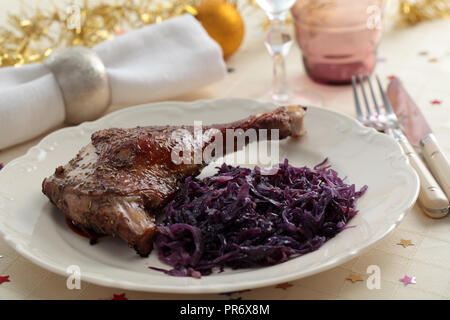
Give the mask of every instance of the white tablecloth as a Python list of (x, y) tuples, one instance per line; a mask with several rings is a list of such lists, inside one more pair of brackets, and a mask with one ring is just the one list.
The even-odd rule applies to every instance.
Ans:
[[(9, 275), (10, 282), (0, 283), (0, 299), (108, 299), (121, 294), (130, 299), (276, 299), (450, 299), (450, 217), (439, 220), (433, 220), (426, 217), (416, 204), (408, 213), (397, 229), (366, 253), (336, 268), (280, 286), (274, 286), (225, 295), (215, 294), (189, 296), (139, 292), (103, 287), (83, 282), (80, 290), (67, 290), (65, 278), (43, 269), (22, 258), (2, 240), (0, 240), (0, 276)], [(424, 23), (405, 29), (386, 32), (379, 48), (380, 61), (375, 70), (383, 79), (392, 74), (400, 77), (408, 91), (418, 104), (429, 121), (446, 153), (450, 157), (450, 91), (448, 87), (450, 80), (450, 19)], [(239, 97), (259, 97), (269, 89), (271, 81), (271, 60), (264, 47), (262, 30), (248, 25), (245, 41), (239, 51), (226, 62), (233, 70), (225, 80), (203, 89), (175, 98), (184, 101), (208, 98)], [(305, 76), (298, 47), (294, 46), (287, 61), (289, 79), (293, 87), (310, 90), (321, 95), (324, 107), (355, 116), (351, 86), (327, 86), (315, 84)], [(368, 290), (365, 281), (351, 282), (345, 278), (352, 273), (361, 275), (363, 279), (367, 280), (366, 267), (375, 264), (381, 268), (381, 290)], [(40, 138), (0, 152), (0, 163), (5, 163), (25, 153), (27, 149), (37, 143)], [(406, 286), (398, 280), (405, 275), (416, 277), (416, 284)], [(410, 239), (414, 245), (405, 248), (397, 244), (402, 239)], [(0, 9), (8, 8), (7, 1), (0, 1)], [(440, 100), (441, 104), (432, 104), (431, 100)]]

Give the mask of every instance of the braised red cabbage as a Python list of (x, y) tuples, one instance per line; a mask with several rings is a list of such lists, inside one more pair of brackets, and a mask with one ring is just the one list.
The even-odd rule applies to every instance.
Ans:
[(209, 274), (215, 269), (223, 270), (224, 267), (243, 268), (272, 265), (284, 262), (292, 256), (298, 256), (318, 249), (323, 243), (343, 230), (349, 220), (356, 215), (355, 200), (363, 195), (368, 187), (364, 186), (358, 192), (353, 184), (345, 184), (336, 171), (327, 166), (327, 158), (312, 169), (305, 167), (297, 168), (289, 164), (287, 158), (279, 167), (278, 172), (273, 175), (264, 175), (257, 166), (253, 169), (234, 167), (223, 164), (215, 175), (201, 180), (188, 178), (179, 194), (165, 207), (165, 220), (159, 225), (155, 244), (160, 260), (171, 266), (173, 270), (167, 271), (156, 268), (151, 268), (176, 276), (187, 276), (198, 277)]

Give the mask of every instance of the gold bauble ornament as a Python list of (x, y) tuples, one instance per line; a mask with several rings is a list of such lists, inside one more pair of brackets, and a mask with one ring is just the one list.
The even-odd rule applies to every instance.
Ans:
[(244, 37), (244, 23), (242, 18), (235, 6), (227, 1), (217, 0), (205, 0), (196, 7), (197, 11), (196, 18), (200, 21), (207, 32), (222, 48), (224, 57), (226, 59), (238, 49)]

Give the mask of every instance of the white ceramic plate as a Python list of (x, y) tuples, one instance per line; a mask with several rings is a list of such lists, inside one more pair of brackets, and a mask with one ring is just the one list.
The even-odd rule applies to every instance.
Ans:
[(349, 224), (357, 227), (344, 230), (316, 251), (275, 266), (254, 269), (228, 270), (198, 279), (173, 277), (151, 270), (148, 266), (168, 268), (159, 261), (153, 252), (149, 258), (141, 258), (120, 239), (102, 238), (97, 245), (91, 246), (86, 239), (79, 236), (67, 228), (63, 214), (56, 209), (41, 192), (41, 184), (44, 178), (52, 174), (57, 166), (64, 164), (74, 156), (80, 148), (89, 142), (91, 133), (99, 129), (111, 127), (133, 127), (139, 125), (193, 124), (193, 120), (202, 120), (204, 124), (227, 122), (274, 108), (273, 104), (241, 99), (225, 99), (189, 103), (171, 102), (157, 103), (125, 109), (108, 115), (97, 121), (59, 130), (49, 135), (25, 155), (9, 163), (0, 173), (0, 231), (5, 240), (26, 258), (47, 269), (65, 276), (69, 265), (80, 266), (82, 280), (102, 285), (135, 290), (186, 293), (224, 292), (271, 285), (311, 275), (345, 262), (359, 254), (387, 235), (402, 219), (405, 211), (413, 205), (417, 196), (419, 187), (416, 175), (409, 165), (399, 146), (389, 137), (362, 126), (354, 120), (341, 114), (320, 108), (309, 107), (304, 123), (308, 134), (299, 141), (288, 140), (281, 143), (280, 157), (289, 159), (290, 163), (297, 166), (314, 166), (326, 157), (342, 177), (348, 176), (348, 182), (353, 183), (359, 188), (365, 184), (369, 186), (368, 192), (356, 203), (360, 212)]

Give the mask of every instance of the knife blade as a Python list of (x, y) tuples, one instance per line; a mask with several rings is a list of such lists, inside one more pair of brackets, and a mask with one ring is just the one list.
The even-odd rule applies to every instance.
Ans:
[(431, 172), (441, 187), (449, 200), (450, 198), (450, 163), (443, 150), (439, 145), (430, 127), (421, 111), (404, 87), (398, 78), (393, 78), (390, 82), (387, 89), (387, 95), (389, 100), (401, 126), (402, 130), (410, 143), (415, 147), (420, 150)]

